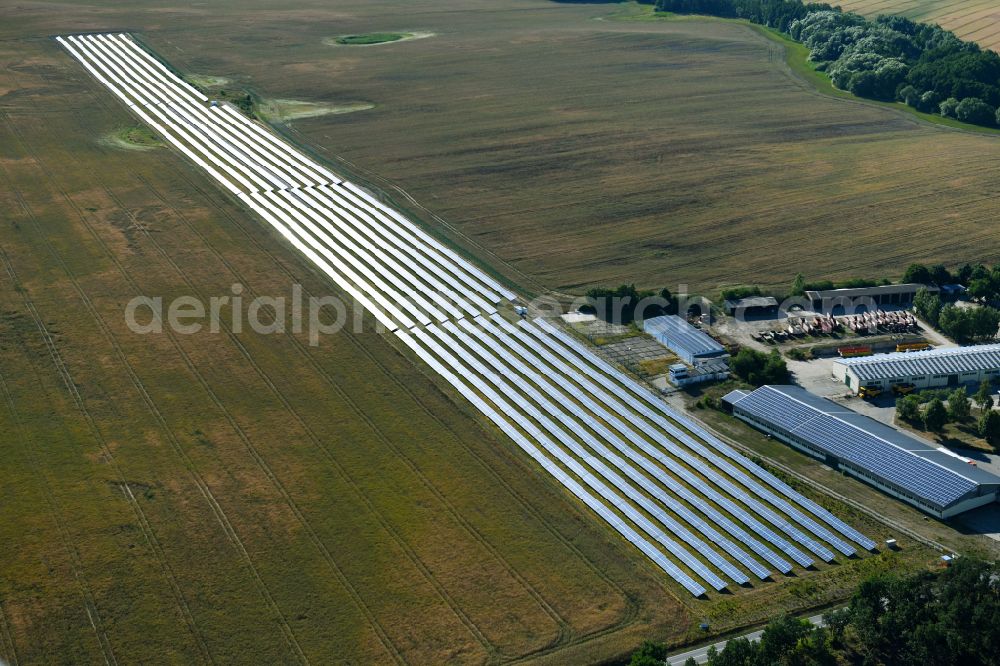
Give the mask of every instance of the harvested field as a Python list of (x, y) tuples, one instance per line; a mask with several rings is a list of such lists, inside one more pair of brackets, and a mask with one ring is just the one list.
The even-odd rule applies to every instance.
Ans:
[[(758, 47), (738, 25), (708, 24), (709, 38), (676, 26), (600, 24), (592, 7), (560, 7), (523, 1), (444, 11), (440, 2), (408, 5), (407, 25), (435, 30), (441, 37), (378, 49), (330, 49), (321, 35), (379, 30), (400, 7), (388, 2), (333, 9), (320, 2), (274, 11), (246, 6), (146, 10), (34, 5), (0, 28), (0, 177), (8, 231), (0, 239), (3, 304), (0, 345), (2, 475), (10, 483), (0, 535), (0, 653), (6, 661), (224, 661), (493, 662), (529, 658), (559, 662), (596, 661), (621, 654), (645, 638), (676, 641), (693, 636), (692, 623), (706, 616), (719, 631), (761, 621), (778, 610), (816, 608), (844, 597), (861, 575), (886, 568), (921, 567), (933, 556), (917, 543), (904, 542), (904, 552), (846, 560), (811, 573), (704, 602), (676, 598), (676, 587), (525, 462), (493, 429), (378, 335), (344, 333), (311, 349), (302, 337), (214, 334), (139, 336), (125, 329), (121, 309), (136, 294), (224, 296), (237, 281), (251, 294), (286, 294), (294, 281), (319, 295), (331, 288), (308, 265), (169, 150), (108, 150), (99, 139), (132, 121), (123, 108), (85, 77), (46, 35), (119, 25), (144, 26), (145, 37), (181, 68), (245, 81), (276, 99), (373, 99), (375, 110), (308, 120), (284, 131), (316, 150), (355, 151), (330, 157), (367, 175), (374, 166), (396, 179), (399, 167), (438, 189), (421, 193), (420, 202), (460, 223), (459, 206), (493, 197), (494, 213), (521, 196), (537, 198), (514, 218), (468, 217), (453, 240), (488, 258), (506, 252), (514, 278), (575, 286), (592, 281), (590, 262), (609, 280), (641, 266), (647, 282), (665, 283), (664, 266), (684, 255), (622, 252), (628, 227), (612, 213), (619, 193), (637, 187), (655, 213), (663, 194), (641, 178), (678, 165), (672, 153), (651, 169), (635, 128), (662, 130), (638, 110), (662, 107), (665, 92), (644, 99), (636, 61), (615, 60), (612, 53), (640, 48), (663, 56), (663, 34), (675, 49), (710, 59)], [(846, 123), (842, 131), (868, 127), (871, 135), (961, 137), (918, 130), (892, 114), (858, 104), (857, 114), (875, 117)], [(724, 137), (721, 122), (694, 96), (678, 109), (705, 114), (710, 130), (705, 135), (692, 117), (681, 126), (693, 148)], [(584, 58), (590, 47), (606, 60), (592, 60), (594, 85), (577, 79), (578, 99), (560, 79), (582, 69), (554, 57)], [(778, 119), (769, 128), (737, 131), (771, 138), (738, 159), (762, 158), (784, 145)], [(514, 50), (537, 58), (543, 41), (558, 45), (530, 87)], [(877, 540), (888, 528), (830, 501), (828, 507)], [(635, 86), (636, 110), (609, 103), (603, 87), (623, 81)], [(537, 220), (535, 267), (513, 255), (530, 220)], [(446, 40), (440, 50), (407, 52), (413, 68), (367, 60), (369, 55), (418, 49)], [(597, 186), (611, 193), (576, 207), (539, 205), (543, 197), (591, 196)], [(656, 220), (632, 219), (641, 244)], [(576, 229), (575, 215), (590, 219), (566, 246), (558, 235)], [(812, 122), (810, 98), (798, 91), (798, 113)], [(767, 95), (790, 86), (770, 64), (772, 83)], [(479, 91), (454, 53), (468, 53)], [(705, 264), (699, 281), (718, 280), (718, 266)], [(387, 134), (371, 133), (368, 115), (380, 118)], [(525, 95), (523, 116), (505, 94)], [(530, 160), (548, 160), (548, 168), (532, 171)]]
[[(299, 118), (285, 132), (390, 194), (395, 201), (528, 290), (580, 291), (590, 286), (634, 281), (642, 287), (689, 285), (702, 291), (733, 283), (787, 284), (803, 268), (810, 278), (895, 277), (912, 261), (951, 263), (1000, 260), (1000, 241), (990, 228), (995, 216), (1000, 139), (929, 126), (891, 109), (821, 96), (786, 70), (779, 46), (744, 26), (716, 21), (639, 21), (595, 20), (631, 10), (613, 5), (507, 0), (503, 3), (449, 5), (438, 0), (408, 3), (404, 22), (394, 1), (324, 5), (308, 2), (281, 13), (246, 6), (157, 13), (155, 23), (139, 12), (105, 6), (98, 17), (66, 11), (61, 21), (35, 19), (34, 35), (118, 25), (144, 26), (146, 36), (177, 68), (242, 81), (265, 97), (335, 105), (342, 100), (365, 100), (376, 107), (356, 113)], [(383, 48), (333, 48), (323, 42), (331, 35), (377, 32), (403, 24), (411, 32), (435, 32), (436, 38), (396, 42)]]
[(123, 305), (135, 295), (226, 295), (239, 282), (248, 294), (287, 295), (294, 281), (316, 296), (329, 293), (329, 284), (169, 150), (125, 151), (108, 148), (99, 139), (132, 121), (121, 105), (90, 81), (53, 41), (7, 39), (0, 44), (1, 84), (8, 91), (0, 111), (0, 198), (6, 210), (0, 248), (0, 471), (6, 487), (0, 533), (0, 656), (7, 663), (134, 662), (355, 662), (478, 663), (583, 649), (596, 657), (620, 654), (649, 634), (679, 638), (690, 625), (690, 614), (660, 574), (567, 499), (557, 485), (540, 479), (494, 432), (461, 410), (402, 355), (374, 332), (343, 333), (312, 349), (303, 336), (217, 333), (138, 335), (125, 328)]
[[(1000, 241), (990, 228), (995, 217), (1000, 139), (933, 127), (891, 109), (819, 95), (787, 70), (779, 46), (743, 25), (713, 21), (627, 21), (594, 19), (629, 10), (601, 4), (562, 4), (533, 0), (454, 6), (428, 1), (407, 4), (406, 27), (438, 35), (377, 48), (333, 48), (323, 43), (331, 34), (361, 34), (399, 25), (398, 6), (387, 0), (325, 8), (315, 4), (284, 12), (240, 8), (158, 15), (145, 34), (177, 68), (245, 81), (265, 97), (336, 104), (338, 100), (366, 100), (376, 107), (359, 113), (300, 118), (283, 131), (392, 195), (395, 201), (528, 290), (579, 291), (593, 285), (635, 281), (641, 287), (689, 285), (702, 291), (733, 283), (787, 284), (802, 269), (812, 278), (897, 276), (913, 261), (950, 263), (1000, 260)], [(83, 26), (144, 25), (142, 16), (107, 8), (98, 25), (91, 16)]]
[(892, 14), (904, 16), (914, 20), (938, 24), (964, 39), (976, 42), (985, 48), (996, 50), (1000, 49), (1000, 3), (995, 0), (982, 0), (970, 2), (959, 0), (846, 0), (838, 4), (845, 10), (872, 16), (880, 14)]

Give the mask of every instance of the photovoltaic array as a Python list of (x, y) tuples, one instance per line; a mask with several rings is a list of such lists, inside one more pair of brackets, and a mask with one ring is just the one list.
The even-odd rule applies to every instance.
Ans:
[(876, 547), (874, 542), (742, 455), (545, 320), (509, 322), (497, 309), (516, 294), (423, 231), (418, 225), (228, 105), (213, 103), (125, 34), (91, 34), (57, 38), (60, 44), (139, 118), (271, 226), (371, 314), (553, 478), (690, 593), (697, 595), (804, 567)]

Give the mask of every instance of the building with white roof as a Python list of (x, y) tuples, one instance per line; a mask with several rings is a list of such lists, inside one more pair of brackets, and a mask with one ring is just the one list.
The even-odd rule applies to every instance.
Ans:
[(957, 386), (968, 383), (977, 383), (986, 378), (993, 380), (1000, 377), (1000, 343), (965, 347), (909, 352), (898, 352), (855, 358), (836, 359), (832, 366), (832, 376), (856, 393), (863, 385), (887, 389), (896, 384), (913, 384), (918, 388)]

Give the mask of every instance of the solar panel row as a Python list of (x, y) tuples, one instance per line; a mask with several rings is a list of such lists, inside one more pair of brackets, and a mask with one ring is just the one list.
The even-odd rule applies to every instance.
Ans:
[[(772, 496), (751, 487), (751, 492), (736, 484), (726, 475), (717, 471), (715, 467), (720, 462), (709, 454), (706, 461), (697, 457), (693, 452), (703, 452), (699, 444), (654, 412), (631, 400), (607, 375), (603, 375), (584, 364), (580, 356), (568, 347), (560, 346), (551, 335), (524, 324), (523, 328), (558, 355), (581, 370), (616, 395), (620, 403), (603, 392), (594, 392), (607, 404), (627, 418), (644, 423), (650, 434), (660, 446), (688, 463), (706, 478), (724, 490), (728, 496), (737, 499), (759, 516), (826, 561), (830, 561), (835, 557), (830, 550), (803, 532), (784, 515), (766, 506), (767, 500), (780, 505)], [(803, 566), (811, 566), (812, 560), (778, 536), (768, 536), (769, 541), (777, 545), (796, 562)], [(684, 449), (675, 442), (683, 442), (688, 448)], [(648, 417), (653, 425), (643, 421), (643, 417)], [(757, 528), (758, 533), (764, 535), (769, 533)], [(621, 407), (628, 403), (629, 408)], [(740, 479), (738, 471), (735, 476)]]
[[(537, 319), (534, 324), (575, 352), (574, 357), (578, 362), (586, 359), (616, 382), (609, 387), (693, 450), (714, 461), (715, 465), (791, 516), (846, 555), (854, 554), (855, 550), (850, 546), (798, 510), (787, 501), (773, 494), (730, 463), (731, 460), (776, 490), (787, 499), (801, 506), (837, 530), (843, 535), (869, 550), (875, 548), (875, 543), (838, 519), (830, 513), (725, 444), (692, 420), (678, 413), (649, 391), (588, 351), (579, 343), (543, 320)], [(698, 442), (673, 424), (678, 424), (699, 438)], [(702, 442), (713, 448), (721, 457), (707, 449)], [(641, 404), (631, 400), (633, 396), (641, 399)]]
[[(548, 415), (552, 415), (564, 425), (570, 451), (592, 461), (590, 465), (603, 474), (608, 471), (615, 478), (618, 474), (605, 466), (603, 461), (608, 461), (654, 499), (648, 498), (627, 482), (614, 482), (635, 504), (656, 518), (680, 539), (702, 554), (733, 580), (741, 584), (749, 582), (745, 574), (714, 553), (710, 547), (662, 510), (661, 505), (679, 516), (703, 536), (721, 547), (731, 556), (742, 562), (762, 578), (767, 577), (768, 571), (759, 567), (743, 550), (721, 535), (694, 512), (602, 443), (607, 441), (634, 460), (638, 458), (630, 448), (614, 438), (596, 436), (580, 425), (584, 424), (599, 435), (611, 435), (595, 427), (597, 422), (567, 396), (556, 390), (549, 382), (530, 370), (506, 350), (493, 351), (497, 344), (481, 345), (470, 336), (453, 325), (444, 324), (452, 338), (484, 360), (503, 376), (514, 383)], [(558, 402), (558, 406), (536, 390), (535, 385)], [(589, 452), (575, 440), (573, 436), (589, 447)], [(489, 325), (484, 321), (479, 319), (480, 324)]]
[(260, 214), (391, 330), (474, 314), (495, 312), (496, 304), (514, 294), (436, 241), (403, 217), (269, 133), (228, 106), (206, 105), (207, 98), (173, 74), (125, 35), (83, 35), (56, 39), (99, 80), (163, 137)]
[[(875, 544), (726, 446), (696, 424), (668, 410), (662, 401), (545, 322), (512, 326), (496, 313), (496, 304), (516, 295), (361, 188), (346, 181), (227, 105), (216, 106), (125, 35), (89, 35), (56, 38), (86, 69), (162, 137), (253, 210), (367, 310), (513, 440), (515, 444), (691, 594), (749, 582), (749, 573), (763, 580), (774, 570), (789, 574), (792, 562), (805, 567), (814, 562), (804, 549), (829, 562), (835, 556), (828, 546), (848, 555), (856, 551), (841, 535), (871, 549)], [(840, 534), (834, 534), (806, 513), (819, 518)]]
[[(511, 335), (499, 326), (480, 319), (475, 322), (464, 321), (460, 324), (466, 331), (505, 358), (511, 368), (528, 379), (555, 400), (578, 421), (563, 418), (568, 428), (582, 438), (594, 449), (623, 469), (627, 469), (630, 477), (637, 480), (645, 491), (673, 510), (761, 579), (767, 578), (771, 572), (710, 526), (713, 522), (745, 544), (785, 574), (791, 570), (791, 566), (705, 501), (705, 497), (691, 490), (653, 462), (658, 462), (699, 488), (701, 481), (670, 458), (661, 455), (642, 437), (584, 394), (568, 390), (573, 386), (565, 381), (568, 377), (553, 366), (547, 366), (541, 358), (529, 351), (517, 341), (525, 336)], [(621, 458), (604, 447), (602, 441), (607, 442), (631, 461), (639, 465), (651, 478), (638, 474), (631, 466), (621, 464)], [(633, 449), (602, 424), (607, 423), (636, 445), (639, 450)], [(694, 510), (675, 500), (670, 493), (686, 501)], [(581, 423), (593, 431), (596, 437), (581, 428)], [(697, 516), (699, 510), (708, 517), (707, 521)], [(521, 362), (519, 358), (525, 360), (531, 367)]]

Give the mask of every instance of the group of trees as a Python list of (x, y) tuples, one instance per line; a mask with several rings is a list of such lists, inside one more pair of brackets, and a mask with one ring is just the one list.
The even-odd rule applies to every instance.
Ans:
[(588, 304), (579, 309), (595, 314), (604, 321), (620, 324), (628, 324), (636, 320), (677, 313), (677, 302), (667, 287), (657, 291), (638, 290), (634, 284), (624, 284), (614, 289), (602, 288), (591, 289), (586, 293)]
[(883, 15), (872, 21), (824, 3), (803, 3), (796, 0), (657, 0), (657, 10), (681, 13), (697, 13), (745, 19), (780, 30), (810, 48), (810, 59), (817, 63), (817, 68), (828, 73), (836, 87), (862, 97), (891, 101), (897, 100), (924, 112), (936, 113), (970, 123), (991, 126), (1000, 124), (997, 108), (1000, 104), (1000, 55), (965, 41), (938, 26), (915, 22), (901, 17)]
[(984, 379), (970, 402), (965, 387), (959, 387), (944, 396), (929, 392), (931, 398), (922, 406), (922, 395), (912, 394), (899, 398), (896, 403), (896, 414), (898, 418), (912, 424), (922, 424), (928, 432), (941, 433), (948, 422), (961, 423), (967, 422), (973, 417), (972, 410), (973, 402), (979, 407), (979, 414), (977, 424), (977, 432), (992, 446), (1000, 449), (1000, 412), (993, 410), (994, 403), (990, 381)]
[(985, 301), (1000, 301), (1000, 264), (989, 268), (982, 264), (973, 265), (966, 263), (954, 272), (950, 271), (944, 266), (940, 264), (929, 267), (918, 263), (909, 265), (903, 279), (904, 283), (918, 283), (941, 286), (948, 284), (960, 284), (967, 288), (969, 296), (975, 299)]
[[(752, 642), (745, 638), (730, 640), (722, 651), (709, 650), (709, 666), (768, 666), (860, 664), (925, 664), (937, 666), (976, 666), (1000, 663), (1000, 565), (961, 557), (948, 568), (938, 573), (921, 572), (903, 576), (892, 573), (877, 574), (862, 582), (845, 608), (826, 614), (826, 627), (816, 627), (806, 621), (786, 616), (771, 621), (758, 641)], [(632, 657), (631, 666), (662, 665), (667, 652), (661, 644), (645, 643)]]
[(721, 290), (721, 295), (724, 300), (737, 300), (745, 298), (764, 295), (759, 286), (754, 285), (752, 286), (739, 286), (726, 288)]
[(852, 278), (836, 282), (829, 280), (822, 280), (811, 282), (807, 282), (803, 274), (798, 274), (794, 280), (791, 287), (790, 295), (795, 296), (801, 296), (807, 291), (822, 291), (836, 289), (848, 289), (865, 288), (892, 284), (890, 280), (886, 278), (878, 280), (863, 278)]
[(789, 375), (787, 364), (776, 348), (769, 353), (762, 352), (745, 347), (729, 360), (732, 372), (746, 382), (755, 386), (761, 386), (767, 384), (783, 384), (788, 382)]
[(833, 9), (830, 5), (823, 3), (803, 3), (796, 0), (657, 0), (655, 8), (659, 11), (690, 14), (694, 13), (733, 18), (742, 18), (755, 23), (775, 28), (786, 33), (793, 22), (806, 17), (809, 13)]
[(978, 307), (960, 307), (951, 303), (944, 303), (938, 295), (930, 293), (927, 289), (919, 289), (915, 296), (913, 303), (914, 309), (919, 317), (957, 342), (962, 343), (980, 340), (994, 340), (1000, 327), (1000, 310), (988, 306)]

